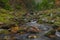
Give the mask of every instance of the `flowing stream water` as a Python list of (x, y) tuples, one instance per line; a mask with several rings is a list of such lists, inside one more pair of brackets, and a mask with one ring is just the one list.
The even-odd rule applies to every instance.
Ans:
[[(28, 26), (33, 26), (38, 27), (42, 30), (44, 30), (38, 34), (39, 38), (31, 39), (27, 38), (27, 36), (31, 33), (27, 33), (22, 35), (16, 34), (12, 34), (14, 37), (15, 35), (16, 40), (60, 40), (60, 38), (58, 37), (55, 39), (51, 39), (43, 35), (45, 34), (51, 30), (52, 30), (52, 27), (44, 24), (39, 24), (35, 22), (37, 21), (32, 21), (28, 23), (25, 24)], [(5, 35), (6, 36), (11, 36), (10, 34), (6, 35), (4, 34), (0, 34), (0, 38), (3, 39)], [(1, 28), (0, 32), (2, 30)], [(8, 38), (8, 40), (9, 40), (9, 39)]]

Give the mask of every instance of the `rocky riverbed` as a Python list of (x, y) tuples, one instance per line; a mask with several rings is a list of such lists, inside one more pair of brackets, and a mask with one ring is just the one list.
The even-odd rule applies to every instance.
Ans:
[[(41, 24), (36, 23), (36, 21), (35, 21), (33, 22), (25, 23), (27, 24), (25, 25), (29, 27), (28, 31), (29, 29), (31, 30), (29, 31), (28, 32), (23, 34), (17, 33), (7, 33), (9, 34), (0, 33), (0, 39), (2, 40), (6, 40), (4, 39), (9, 40), (60, 40), (60, 37), (57, 37), (57, 36), (53, 38), (50, 38), (44, 35), (53, 29), (51, 25)], [(39, 29), (39, 33), (36, 33), (36, 31), (32, 31), (33, 29), (36, 30), (38, 31)], [(5, 29), (0, 29), (0, 32), (3, 30)], [(33, 28), (32, 29), (31, 29), (29, 28)], [(33, 27), (33, 26), (34, 26), (35, 27)], [(32, 33), (31, 34), (31, 32), (32, 32)], [(26, 27), (25, 27), (25, 28), (26, 28)]]

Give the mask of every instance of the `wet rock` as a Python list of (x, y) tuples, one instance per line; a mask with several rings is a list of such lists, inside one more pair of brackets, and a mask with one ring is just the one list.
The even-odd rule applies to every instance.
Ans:
[(56, 36), (60, 37), (60, 27), (58, 27), (55, 34), (56, 34)]
[(5, 24), (2, 22), (0, 22), (0, 25)]
[(55, 35), (56, 33), (56, 36), (60, 37), (60, 32), (56, 31)]
[(5, 29), (0, 29), (0, 31), (3, 31)]
[(1, 34), (3, 30), (4, 32), (4, 29), (0, 29), (0, 34)]
[(50, 38), (55, 38), (57, 36), (55, 35), (49, 35)]
[(25, 24), (29, 26), (34, 26), (37, 27), (41, 25), (37, 23), (37, 21), (30, 20), (32, 21)]
[(2, 39), (6, 40), (10, 40), (11, 38), (8, 36), (6, 36)]
[(22, 27), (24, 26), (20, 27), (20, 30), (25, 30), (26, 32), (27, 28), (28, 27)]
[(23, 34), (27, 33), (22, 31), (20, 32), (19, 33), (19, 34)]
[(32, 28), (28, 28), (27, 31), (28, 32), (30, 32), (37, 33), (41, 31), (38, 27), (30, 27)]
[(32, 34), (31, 34), (27, 36), (29, 37), (27, 38), (37, 38), (39, 36)]

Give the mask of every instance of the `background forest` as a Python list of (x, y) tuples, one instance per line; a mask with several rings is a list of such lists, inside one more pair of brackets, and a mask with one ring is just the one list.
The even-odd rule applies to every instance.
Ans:
[[(6, 23), (8, 22), (9, 25), (9, 22), (11, 22), (12, 21), (12, 22), (16, 22), (16, 20), (15, 19), (17, 19), (17, 22), (19, 20), (22, 19), (22, 21), (24, 16), (22, 16), (28, 13), (28, 14), (32, 12), (34, 12), (34, 13), (41, 13), (39, 11), (42, 11), (42, 13), (46, 13), (46, 14), (44, 14), (43, 16), (47, 16), (47, 14), (51, 13), (54, 14), (53, 16), (55, 16), (56, 15), (57, 16), (58, 15), (58, 18), (60, 18), (60, 17), (58, 13), (59, 13), (60, 9), (59, 7), (60, 7), (60, 4), (59, 4), (60, 1), (57, 0), (38, 0), (36, 1), (36, 0), (0, 0), (0, 21)], [(35, 16), (31, 16), (33, 19)], [(55, 13), (57, 12), (57, 14), (54, 14)], [(28, 19), (30, 19), (30, 17)], [(38, 19), (39, 20), (40, 18)], [(39, 16), (37, 15), (39, 17)], [(10, 19), (12, 19), (10, 20)], [(40, 2), (39, 1), (40, 1)], [(45, 11), (45, 12), (44, 12)], [(57, 11), (58, 11), (58, 12)], [(53, 12), (53, 13), (52, 12)], [(52, 17), (53, 18), (53, 17)], [(13, 20), (13, 21), (12, 20)], [(27, 20), (28, 21), (28, 20)], [(18, 23), (18, 22), (17, 23)]]

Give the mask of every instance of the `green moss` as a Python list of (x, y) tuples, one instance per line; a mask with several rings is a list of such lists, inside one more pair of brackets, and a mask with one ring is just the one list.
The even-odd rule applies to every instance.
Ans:
[(2, 30), (1, 32), (0, 30), (0, 34), (9, 34), (9, 31), (7, 30)]
[[(25, 14), (25, 10), (17, 11), (15, 14), (17, 15), (12, 14), (15, 12), (13, 11), (6, 10), (1, 8), (0, 11), (0, 22), (6, 23), (7, 24), (16, 23), (17, 25), (18, 21), (14, 21), (15, 19), (13, 18), (18, 18), (20, 21), (20, 18), (23, 19), (23, 15)], [(12, 20), (11, 21), (11, 19), (12, 19)]]
[(15, 17), (7, 12), (9, 11), (2, 9), (0, 9), (1, 10), (0, 13), (0, 22), (7, 23), (8, 23), (11, 21), (8, 19), (13, 18)]

